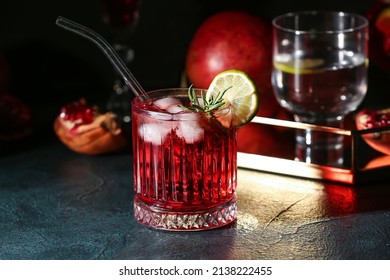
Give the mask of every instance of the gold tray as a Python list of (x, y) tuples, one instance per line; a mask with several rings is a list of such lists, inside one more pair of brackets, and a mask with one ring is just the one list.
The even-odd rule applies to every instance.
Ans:
[[(385, 155), (380, 153), (368, 146), (362, 137), (364, 134), (383, 132), (390, 130), (390, 127), (375, 128), (363, 130), (350, 129), (340, 129), (331, 127), (319, 126), (296, 122), (262, 117), (256, 116), (249, 125), (251, 126), (245, 135), (241, 135), (240, 129), (238, 137), (246, 137), (246, 143), (254, 142), (259, 144), (254, 148), (248, 148), (239, 141), (238, 162), (238, 167), (261, 171), (306, 178), (320, 180), (334, 181), (349, 184), (357, 184), (390, 178), (390, 156)], [(326, 164), (309, 163), (301, 161), (295, 159), (295, 133), (296, 129), (320, 131), (327, 133), (343, 135), (346, 140), (347, 145), (345, 145), (343, 155), (343, 164), (339, 166), (334, 166)], [(262, 134), (265, 130), (273, 132), (273, 137), (271, 141), (261, 141), (269, 136), (266, 133)], [(267, 142), (262, 145), (261, 142)]]

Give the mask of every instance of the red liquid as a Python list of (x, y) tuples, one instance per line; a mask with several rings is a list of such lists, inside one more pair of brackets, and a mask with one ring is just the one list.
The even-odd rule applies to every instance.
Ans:
[[(152, 208), (151, 213), (162, 212), (174, 215), (189, 217), (207, 219), (210, 212), (219, 212), (219, 208), (223, 209), (225, 204), (234, 203), (233, 211), (225, 221), (215, 226), (221, 226), (235, 219), (235, 194), (237, 175), (237, 145), (235, 128), (228, 129), (222, 128), (216, 120), (210, 119), (203, 115), (197, 114), (198, 119), (193, 119), (194, 113), (181, 112), (175, 115), (179, 118), (190, 116), (190, 120), (163, 120), (154, 115), (155, 108), (151, 105), (142, 105), (143, 109), (133, 105), (133, 146), (134, 168), (134, 188), (136, 192), (136, 204), (142, 207)], [(195, 228), (189, 227), (185, 229), (201, 229), (203, 225), (195, 224)], [(207, 228), (214, 226), (208, 223), (203, 226)], [(148, 210), (135, 209), (135, 212), (139, 211), (143, 212)], [(178, 225), (173, 225), (175, 230)]]
[(103, 0), (103, 5), (105, 20), (114, 27), (122, 27), (131, 26), (135, 22), (139, 15), (139, 8), (141, 1), (139, 0)]

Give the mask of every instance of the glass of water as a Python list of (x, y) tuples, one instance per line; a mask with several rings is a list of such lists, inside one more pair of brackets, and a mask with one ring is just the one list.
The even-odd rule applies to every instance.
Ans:
[[(281, 106), (285, 108), (293, 114), (295, 121), (323, 126), (342, 128), (345, 116), (356, 109), (362, 103), (367, 91), (368, 45), (368, 20), (360, 15), (336, 11), (302, 11), (281, 15), (273, 19), (273, 66), (272, 83), (276, 97)], [(298, 129), (296, 135), (296, 159), (310, 163), (316, 163), (340, 166), (343, 162), (343, 136), (336, 134), (330, 134), (309, 129), (303, 130)]]

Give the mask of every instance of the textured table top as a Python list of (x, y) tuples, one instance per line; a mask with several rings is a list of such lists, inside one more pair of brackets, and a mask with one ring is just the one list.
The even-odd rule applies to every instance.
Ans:
[(133, 217), (132, 202), (134, 194), (132, 187), (132, 156), (126, 153), (102, 156), (84, 156), (70, 151), (58, 141), (0, 157), (0, 259), (185, 259), (390, 259), (390, 186), (384, 182), (354, 187), (241, 169), (238, 173), (238, 219), (233, 225), (215, 230), (196, 232), (171, 232), (151, 229), (137, 223)]

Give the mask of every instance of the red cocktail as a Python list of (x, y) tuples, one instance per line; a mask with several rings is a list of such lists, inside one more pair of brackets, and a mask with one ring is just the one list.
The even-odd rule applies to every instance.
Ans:
[(132, 120), (134, 171), (134, 187), (136, 194), (134, 202), (134, 210), (135, 218), (141, 223), (156, 228), (171, 230), (200, 230), (218, 227), (228, 224), (235, 220), (237, 215), (236, 198), (235, 194), (237, 179), (237, 135), (235, 126), (228, 128), (223, 126), (209, 113), (188, 111), (178, 105), (189, 105), (188, 89), (167, 89), (150, 92), (151, 102), (143, 103), (136, 97), (132, 105)]

